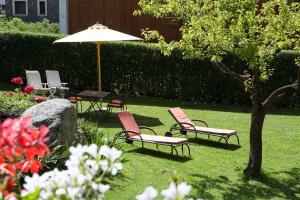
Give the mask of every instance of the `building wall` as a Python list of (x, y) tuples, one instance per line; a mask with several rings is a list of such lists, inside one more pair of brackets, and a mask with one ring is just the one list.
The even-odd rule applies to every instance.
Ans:
[[(37, 5), (38, 0), (27, 0), (28, 4), (28, 15), (26, 16), (15, 16), (25, 20), (23, 21), (33, 22), (40, 21), (46, 18), (51, 21), (54, 22), (58, 23), (59, 21), (59, 1), (57, 0), (47, 0), (47, 16), (38, 16), (38, 9)], [(9, 17), (13, 17), (13, 4), (12, 6), (13, 0), (5, 0), (7, 1), (6, 14)]]

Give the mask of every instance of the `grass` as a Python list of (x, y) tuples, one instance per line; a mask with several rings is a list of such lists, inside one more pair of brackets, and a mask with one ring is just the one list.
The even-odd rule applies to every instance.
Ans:
[[(146, 144), (146, 149), (142, 150), (140, 143), (128, 144), (119, 144), (124, 153), (122, 158), (126, 160), (121, 176), (110, 181), (111, 189), (106, 195), (106, 199), (117, 200), (131, 200), (147, 186), (152, 185), (160, 190), (167, 187), (170, 179), (168, 174), (161, 172), (165, 169), (176, 170), (188, 182), (194, 186), (190, 196), (194, 198), (215, 199), (300, 199), (300, 134), (299, 108), (275, 109), (266, 118), (263, 133), (263, 174), (260, 178), (253, 180), (244, 180), (242, 170), (247, 165), (249, 150), (249, 138), (250, 108), (241, 106), (201, 105), (195, 105), (190, 102), (184, 102), (154, 98), (131, 98), (128, 107), (133, 114), (139, 125), (144, 125), (152, 127), (162, 136), (169, 128), (175, 122), (168, 113), (168, 108), (175, 106), (181, 106), (190, 118), (201, 118), (208, 122), (209, 126), (213, 127), (233, 129), (237, 130), (241, 141), (241, 146), (236, 145), (235, 137), (230, 140), (231, 145), (225, 145), (218, 143), (214, 140), (209, 140), (204, 136), (196, 140), (193, 134), (189, 135), (192, 158), (184, 158), (170, 155), (170, 148), (160, 147), (160, 152), (155, 151), (155, 145)], [(98, 119), (91, 113), (86, 120), (94, 126), (100, 128), (105, 138), (112, 140), (114, 136), (120, 129), (120, 125), (115, 115), (106, 120)], [(1, 85), (0, 90), (8, 89), (9, 85), (5, 86)], [(88, 104), (84, 103), (85, 109)]]
[[(218, 143), (216, 139), (208, 140), (206, 136), (196, 139), (193, 134), (189, 135), (192, 158), (188, 159), (170, 155), (170, 149), (162, 146), (159, 153), (155, 149), (155, 145), (146, 144), (146, 149), (142, 150), (140, 143), (128, 144), (121, 144), (120, 147), (124, 153), (122, 157), (129, 161), (124, 164), (122, 177), (111, 181), (112, 188), (106, 195), (106, 199), (135, 199), (135, 195), (143, 191), (146, 186), (151, 185), (160, 189), (167, 188), (169, 180), (169, 175), (161, 172), (165, 169), (176, 170), (189, 183), (194, 186), (190, 197), (209, 199), (300, 199), (300, 132), (299, 109), (276, 109), (266, 117), (263, 133), (263, 174), (261, 178), (254, 180), (244, 180), (242, 170), (247, 165), (249, 150), (249, 136), (250, 108), (238, 106), (202, 105), (194, 105), (188, 102), (169, 101), (164, 99), (154, 98), (134, 98), (129, 100), (129, 110), (133, 113), (138, 124), (152, 127), (162, 136), (170, 127), (175, 122), (168, 113), (168, 108), (175, 106), (181, 106), (190, 118), (201, 118), (208, 122), (209, 126), (221, 128), (234, 129), (238, 131), (242, 146), (235, 145), (236, 141), (234, 137), (230, 140), (231, 146)], [(111, 140), (120, 129), (120, 125), (115, 115), (107, 120), (96, 120), (92, 114), (87, 119), (101, 129), (105, 137)]]

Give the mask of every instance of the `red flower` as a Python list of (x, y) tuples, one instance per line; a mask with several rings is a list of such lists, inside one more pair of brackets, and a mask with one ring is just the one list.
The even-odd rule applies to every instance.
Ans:
[(6, 91), (7, 95), (12, 96), (15, 94), (13, 91)]
[(19, 85), (23, 85), (23, 79), (20, 77), (14, 77), (16, 78), (12, 78), (11, 81), (13, 83)]
[(32, 97), (32, 99), (30, 100), (40, 103), (46, 101), (46, 98), (41, 96), (35, 96), (37, 97)]
[(40, 129), (33, 128), (30, 117), (27, 116), (20, 119), (8, 119), (3, 122), (0, 126), (0, 180), (3, 180), (4, 187), (5, 191), (7, 191), (6, 195), (11, 195), (15, 187), (16, 183), (19, 179), (19, 173), (37, 173), (41, 170), (42, 166), (39, 159), (50, 153), (49, 147), (46, 144), (48, 129), (46, 126), (41, 126)]
[(26, 86), (24, 90), (24, 92), (29, 94), (30, 92), (34, 91), (34, 87), (29, 85), (30, 86)]

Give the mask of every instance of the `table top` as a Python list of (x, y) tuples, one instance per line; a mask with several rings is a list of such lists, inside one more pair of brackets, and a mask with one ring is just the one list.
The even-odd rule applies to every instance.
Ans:
[(83, 91), (77, 94), (77, 96), (85, 98), (95, 98), (99, 99), (104, 98), (109, 95), (110, 95), (110, 92), (100, 91), (102, 92), (91, 90), (87, 90)]

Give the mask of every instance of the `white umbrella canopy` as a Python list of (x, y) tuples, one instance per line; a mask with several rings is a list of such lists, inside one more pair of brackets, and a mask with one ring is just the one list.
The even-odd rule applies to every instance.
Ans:
[(67, 36), (61, 39), (55, 41), (54, 43), (62, 43), (81, 42), (79, 43), (87, 42), (91, 42), (95, 43), (97, 48), (98, 62), (97, 61), (98, 69), (97, 67), (98, 73), (98, 90), (101, 91), (101, 78), (100, 57), (100, 46), (102, 42), (111, 41), (127, 41), (134, 40), (138, 41), (143, 39), (134, 36), (110, 29), (107, 27), (98, 23), (96, 23), (96, 24), (83, 31)]

